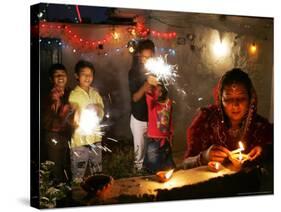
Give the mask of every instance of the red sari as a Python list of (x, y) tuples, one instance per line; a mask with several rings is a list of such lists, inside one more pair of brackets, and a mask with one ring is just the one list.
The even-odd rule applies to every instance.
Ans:
[(234, 138), (230, 134), (228, 121), (223, 111), (221, 98), (222, 94), (220, 92), (221, 80), (214, 91), (215, 104), (204, 108), (201, 108), (194, 118), (187, 130), (187, 149), (185, 154), (185, 158), (197, 156), (203, 151), (207, 150), (213, 144), (225, 147), (231, 151), (238, 148), (238, 141), (242, 141), (245, 147), (245, 153), (248, 153), (253, 147), (258, 145), (262, 147), (264, 150), (273, 143), (273, 124), (268, 123), (268, 120), (257, 114), (257, 97), (254, 89), (251, 90), (251, 97), (247, 116), (245, 118), (242, 122), (240, 129), (240, 134), (238, 138)]

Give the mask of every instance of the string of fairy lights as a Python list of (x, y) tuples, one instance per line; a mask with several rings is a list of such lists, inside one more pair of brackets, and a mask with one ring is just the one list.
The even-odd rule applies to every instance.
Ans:
[[(134, 19), (135, 25), (133, 26), (128, 26), (127, 31), (128, 35), (117, 31), (115, 27), (108, 27), (108, 31), (102, 36), (96, 39), (93, 38), (89, 39), (82, 36), (77, 28), (70, 24), (54, 22), (47, 22), (47, 18), (46, 14), (49, 5), (47, 3), (38, 14), (39, 23), (32, 27), (32, 32), (40, 37), (39, 41), (43, 46), (45, 41), (47, 45), (58, 45), (64, 48), (72, 48), (73, 53), (92, 53), (96, 51), (98, 55), (110, 56), (109, 55), (122, 53), (126, 48), (130, 53), (134, 53), (138, 40), (150, 37), (165, 41), (173, 41), (177, 38), (177, 43), (181, 46), (183, 37), (179, 37), (175, 31), (161, 32), (151, 28), (148, 28), (145, 24), (144, 17), (138, 17)], [(220, 41), (212, 43), (212, 48), (215, 56), (221, 57), (226, 54), (228, 47), (220, 38)], [(66, 5), (67, 9), (73, 14), (75, 23), (83, 23), (78, 5), (75, 5), (75, 11), (71, 5)], [(156, 52), (163, 54), (167, 54), (172, 56), (176, 56), (176, 49), (169, 47), (156, 47)], [(254, 55), (257, 51), (257, 43), (253, 42), (248, 47), (250, 54)], [(117, 43), (119, 42), (120, 46), (104, 50), (104, 46), (112, 42)], [(129, 38), (125, 45), (120, 43), (121, 38)], [(191, 41), (194, 39), (194, 35), (188, 33), (187, 39)], [(40, 38), (51, 38), (49, 39), (42, 39)]]

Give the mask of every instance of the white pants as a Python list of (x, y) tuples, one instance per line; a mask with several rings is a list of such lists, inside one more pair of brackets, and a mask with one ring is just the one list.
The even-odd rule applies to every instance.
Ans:
[(143, 167), (143, 162), (145, 154), (146, 144), (145, 146), (145, 141), (144, 137), (147, 131), (147, 122), (140, 121), (136, 119), (135, 119), (133, 115), (131, 115), (130, 123), (130, 127), (133, 135), (134, 145), (135, 158), (134, 165), (135, 163), (135, 168), (140, 169)]

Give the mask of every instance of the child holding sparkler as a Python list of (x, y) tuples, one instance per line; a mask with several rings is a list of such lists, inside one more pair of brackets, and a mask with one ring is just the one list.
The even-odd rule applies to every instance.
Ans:
[(173, 133), (172, 122), (172, 102), (168, 95), (168, 91), (163, 82), (158, 82), (157, 84), (157, 79), (149, 75), (148, 80), (152, 86), (150, 90), (146, 92), (146, 100), (148, 108), (148, 126), (146, 143), (147, 147), (145, 152), (144, 165), (150, 172), (155, 172), (161, 170), (170, 169), (174, 167), (175, 165), (173, 161), (171, 150), (171, 146)]
[[(40, 156), (43, 157), (45, 151), (44, 146), (47, 150), (47, 154), (46, 159), (55, 162), (54, 173), (55, 181), (62, 182), (69, 180), (70, 176), (70, 157), (69, 153), (68, 142), (71, 136), (71, 127), (70, 123), (69, 116), (71, 112), (69, 102), (68, 104), (69, 91), (66, 87), (68, 77), (66, 68), (61, 64), (53, 64), (50, 68), (49, 72), (49, 76), (52, 83), (52, 88), (44, 103), (42, 104), (43, 118), (43, 127), (45, 131), (44, 135), (45, 139), (44, 138), (45, 143), (41, 143), (41, 152)], [(42, 159), (44, 158), (40, 158), (41, 162), (43, 162)]]
[(69, 101), (76, 111), (75, 116), (75, 120), (76, 128), (72, 136), (71, 143), (71, 155), (72, 171), (73, 179), (76, 180), (81, 181), (85, 174), (88, 165), (90, 170), (91, 174), (97, 173), (102, 171), (102, 153), (101, 146), (102, 134), (99, 123), (102, 119), (104, 115), (104, 106), (103, 101), (98, 91), (91, 86), (94, 79), (95, 70), (93, 64), (87, 61), (81, 60), (75, 65), (75, 75), (78, 81), (78, 85), (71, 92), (69, 97)]

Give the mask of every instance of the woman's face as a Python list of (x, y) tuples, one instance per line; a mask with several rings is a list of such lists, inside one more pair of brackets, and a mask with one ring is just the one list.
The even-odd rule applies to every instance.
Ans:
[(227, 85), (223, 88), (222, 99), (223, 108), (225, 113), (230, 120), (231, 123), (240, 123), (248, 112), (249, 104), (249, 98), (248, 93), (246, 87), (242, 84), (236, 83), (231, 84), (233, 85)]

